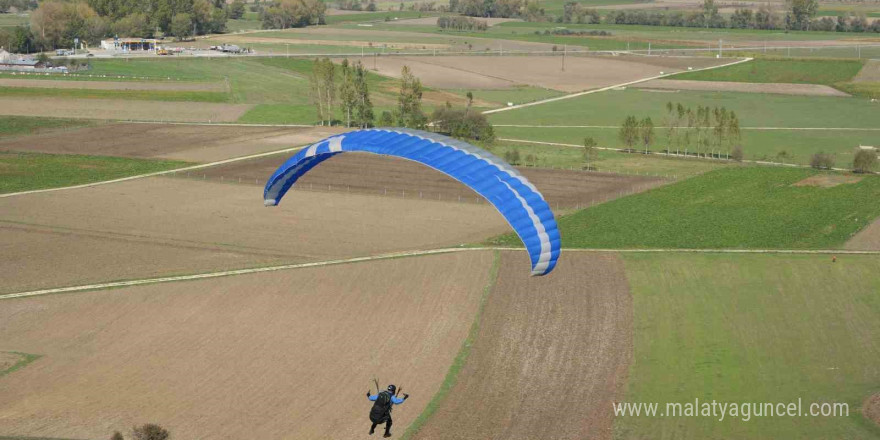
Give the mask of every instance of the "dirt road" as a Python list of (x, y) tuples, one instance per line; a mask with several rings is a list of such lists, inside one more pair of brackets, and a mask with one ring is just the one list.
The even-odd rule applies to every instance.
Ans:
[(393, 413), (399, 434), (422, 410), (441, 383), (474, 318), (493, 257), (491, 252), (465, 252), (453, 254), (393, 260), (83, 293), (4, 301), (0, 310), (0, 351), (20, 351), (44, 355), (25, 368), (0, 378), (0, 435), (64, 438), (109, 438), (115, 429), (126, 433), (134, 424), (153, 422), (168, 428), (175, 438), (245, 439), (250, 438), (335, 439), (366, 437), (370, 404), (364, 395), (376, 375), (383, 384), (393, 380), (413, 396)]
[(504, 253), (498, 281), (486, 304), (478, 337), (455, 385), (434, 415), (415, 437), (424, 439), (611, 439), (612, 401), (620, 396), (632, 355), (632, 303), (622, 261), (614, 254), (567, 253), (552, 274), (546, 277), (530, 277), (521, 267), (526, 261), (525, 253)]

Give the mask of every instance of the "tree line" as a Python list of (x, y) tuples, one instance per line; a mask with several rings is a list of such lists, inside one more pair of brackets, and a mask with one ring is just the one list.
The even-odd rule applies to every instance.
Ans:
[(487, 21), (479, 20), (470, 17), (462, 16), (442, 16), (437, 18), (437, 26), (441, 29), (450, 29), (458, 31), (486, 31), (488, 27)]
[(0, 13), (21, 12), (34, 9), (38, 6), (38, 2), (35, 0), (0, 0)]
[[(343, 124), (348, 127), (368, 128), (374, 126), (376, 118), (369, 92), (368, 72), (361, 62), (350, 63), (345, 59), (338, 67), (329, 58), (315, 59), (309, 78), (311, 87), (310, 97), (321, 125)], [(380, 126), (393, 126), (417, 129), (430, 129), (450, 136), (492, 143), (495, 137), (493, 129), (484, 115), (480, 112), (472, 110), (473, 94), (468, 92), (465, 109), (456, 109), (449, 103), (435, 110), (429, 118), (422, 109), (422, 101), (424, 90), (420, 80), (416, 77), (408, 66), (404, 65), (401, 71), (400, 85), (396, 105), (392, 111), (384, 110), (377, 121)], [(341, 119), (336, 117), (342, 115)]]
[(451, 12), (457, 12), (467, 16), (480, 17), (521, 18), (527, 21), (543, 21), (546, 13), (537, 0), (449, 0), (449, 5), (448, 10)]
[(320, 0), (276, 0), (272, 2), (265, 2), (260, 7), (259, 5), (261, 25), (263, 29), (281, 29), (303, 27), (310, 25), (325, 24), (325, 16), (326, 6), (324, 2)]
[[(665, 135), (667, 147), (664, 151), (668, 153), (692, 155), (707, 157), (725, 157), (741, 160), (743, 156), (740, 125), (736, 113), (723, 107), (713, 107), (698, 105), (696, 109), (677, 103), (667, 102), (664, 120), (665, 124)], [(656, 140), (654, 123), (649, 116), (640, 120), (633, 116), (627, 116), (619, 130), (619, 139), (630, 150), (642, 150), (647, 153)]]

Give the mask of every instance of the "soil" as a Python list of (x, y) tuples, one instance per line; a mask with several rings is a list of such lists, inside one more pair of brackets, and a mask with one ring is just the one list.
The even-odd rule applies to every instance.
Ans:
[(846, 97), (850, 95), (828, 86), (811, 84), (765, 83), (747, 83), (741, 82), (707, 81), (677, 80), (658, 79), (638, 84), (633, 87), (645, 89), (676, 90), (721, 91), (743, 92), (811, 96), (835, 96)]
[(4, 115), (99, 119), (112, 120), (130, 120), (188, 122), (234, 122), (253, 106), (246, 104), (233, 104), (190, 102), (134, 101), (107, 99), (77, 99), (55, 98), (5, 98), (0, 98), (0, 114)]
[(878, 425), (880, 425), (880, 393), (876, 393), (868, 398), (865, 402), (862, 409), (864, 416)]
[(260, 187), (181, 178), (156, 177), (86, 188), (0, 199), (0, 224), (3, 228), (0, 257), (0, 289), (9, 292), (154, 276), (168, 272), (187, 273), (227, 269), (232, 266), (249, 266), (283, 261), (290, 263), (334, 259), (398, 251), (445, 247), (476, 242), (510, 230), (503, 217), (489, 204), (444, 202), (339, 193), (328, 194), (308, 191), (291, 191), (277, 208), (264, 208)]
[[(40, 360), (0, 379), (0, 436), (107, 438), (116, 430), (127, 433), (133, 425), (152, 421), (170, 430), (174, 438), (246, 439), (253, 438), (334, 439), (366, 437), (370, 404), (364, 396), (376, 376), (383, 387), (390, 381), (402, 386), (412, 397), (393, 412), (397, 435), (421, 412), (440, 385), (474, 319), (492, 259), (491, 251), (450, 254), (135, 287), (87, 293), (58, 295), (4, 301), (0, 311), (0, 350), (11, 348), (44, 355)], [(516, 268), (527, 274), (527, 265)]]
[[(522, 85), (528, 85), (553, 89), (568, 92), (574, 92), (607, 86), (672, 72), (683, 71), (689, 67), (698, 68), (721, 64), (730, 61), (701, 57), (650, 57), (622, 56), (592, 57), (572, 56), (566, 57), (566, 71), (560, 70), (562, 56), (457, 56), (383, 57), (373, 60), (380, 74), (399, 78), (402, 65), (408, 65), (425, 85), (436, 88), (471, 89), (502, 89)], [(372, 68), (374, 63), (367, 60), (368, 67)]]
[(633, 357), (632, 326), (632, 301), (621, 260), (615, 255), (568, 252), (553, 273), (546, 277), (531, 277), (521, 267), (529, 263), (523, 252), (503, 253), (499, 279), (487, 302), (477, 339), (455, 385), (432, 417), (415, 437), (421, 439), (611, 439), (613, 415), (611, 403), (621, 399), (629, 365)]
[(18, 87), (41, 88), (70, 89), (115, 90), (182, 91), (194, 91), (223, 92), (227, 90), (225, 84), (221, 83), (154, 81), (148, 82), (126, 81), (90, 81), (56, 80), (20, 79), (8, 78), (0, 78), (0, 87)]
[[(334, 156), (313, 169), (298, 182), (296, 188), (303, 190), (343, 192), (415, 198), (429, 200), (474, 202), (485, 203), (480, 196), (461, 183), (437, 171), (414, 162), (396, 158), (369, 154), (351, 153)], [(553, 208), (571, 208), (582, 207), (612, 198), (623, 192), (652, 188), (666, 182), (659, 178), (579, 171), (521, 167), (517, 169), (538, 188)], [(290, 153), (212, 167), (202, 173), (213, 179), (236, 182), (240, 179), (243, 183), (263, 185), (267, 177), (289, 158)]]
[(843, 184), (849, 184), (856, 183), (862, 180), (862, 177), (853, 175), (831, 174), (816, 174), (818, 175), (811, 176), (793, 184), (793, 186), (813, 186), (825, 188), (829, 188)]
[(868, 60), (861, 70), (859, 72), (853, 79), (853, 82), (880, 82), (880, 60)]
[(64, 154), (78, 154), (146, 158), (161, 158), (197, 162), (210, 162), (308, 144), (341, 132), (342, 129), (326, 127), (303, 128), (215, 125), (211, 126), (161, 124), (115, 123), (97, 126), (0, 141), (0, 151), (19, 151)]
[(860, 231), (847, 241), (844, 246), (844, 249), (851, 250), (867, 250), (880, 251), (880, 219), (878, 219)]

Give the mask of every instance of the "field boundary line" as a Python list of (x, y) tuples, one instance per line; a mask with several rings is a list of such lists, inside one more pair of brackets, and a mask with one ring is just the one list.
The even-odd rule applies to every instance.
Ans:
[(54, 288), (6, 294), (0, 295), (0, 300), (63, 293), (70, 293), (97, 290), (172, 282), (196, 280), (257, 273), (327, 266), (418, 256), (442, 254), (471, 250), (487, 250), (475, 248), (444, 248), (440, 249), (398, 252), (378, 255), (312, 262), (232, 270), (166, 277), (150, 278), (102, 283)]
[[(62, 287), (4, 294), (0, 295), (0, 300), (64, 293), (70, 293), (173, 282), (216, 278), (230, 276), (337, 265), (392, 259), (472, 251), (516, 251), (525, 252), (526, 248), (494, 246), (474, 246), (397, 252), (368, 256), (303, 263), (261, 267), (165, 277), (150, 278), (83, 285)], [(774, 254), (797, 255), (880, 255), (880, 250), (847, 250), (825, 249), (814, 250), (806, 249), (691, 249), (657, 248), (614, 249), (600, 248), (563, 248), (562, 252), (633, 253), (694, 253), (717, 254)]]
[[(579, 92), (572, 94), (512, 106), (496, 109), (484, 111), (483, 114), (492, 114), (537, 105), (568, 99), (605, 91), (662, 78), (685, 72), (674, 72), (672, 73), (664, 74), (601, 88)], [(687, 71), (688, 72), (695, 72), (708, 70), (731, 66), (754, 60), (750, 57), (749, 57), (725, 64)]]
[(227, 159), (219, 161), (185, 167), (166, 170), (114, 179), (70, 186), (31, 190), (4, 194), (0, 194), (0, 198), (4, 198), (18, 196), (58, 191), (85, 188), (151, 177), (173, 174), (180, 172), (196, 170), (231, 163), (284, 153), (296, 151), (306, 147), (307, 146), (297, 146), (284, 149)]

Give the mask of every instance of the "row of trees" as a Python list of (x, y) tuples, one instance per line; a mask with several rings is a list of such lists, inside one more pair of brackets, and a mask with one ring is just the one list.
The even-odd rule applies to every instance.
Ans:
[(742, 159), (741, 132), (738, 117), (734, 111), (729, 111), (723, 106), (714, 108), (698, 105), (696, 111), (679, 103), (667, 102), (665, 119), (666, 127), (667, 151), (679, 154), (683, 152), (706, 156), (711, 153), (717, 155), (724, 154), (738, 160)]
[[(605, 17), (604, 22), (610, 24), (621, 24), (688, 27), (781, 30), (813, 30), (847, 32), (880, 32), (880, 22), (869, 22), (864, 15), (815, 18), (818, 8), (817, 0), (789, 0), (786, 4), (786, 9), (782, 15), (763, 5), (756, 10), (744, 8), (736, 9), (729, 19), (721, 15), (713, 0), (705, 0), (701, 10), (689, 12), (676, 11), (669, 13), (640, 10), (619, 10), (611, 12)], [(559, 21), (579, 23), (601, 23), (595, 10), (582, 9), (578, 4), (566, 8), (572, 12), (563, 15)]]
[(498, 17), (509, 18), (511, 17), (522, 18), (528, 21), (542, 21), (545, 16), (545, 11), (540, 5), (538, 1), (522, 0), (449, 0), (449, 12), (457, 12), (467, 16), (478, 17)]
[[(852, 167), (853, 171), (857, 173), (870, 173), (876, 168), (878, 161), (877, 152), (872, 150), (858, 149), (854, 155)], [(822, 152), (811, 155), (810, 166), (817, 169), (832, 169), (835, 165), (835, 159), (834, 155)]]
[(437, 19), (437, 26), (441, 29), (450, 29), (458, 31), (483, 31), (487, 30), (488, 26), (487, 22), (483, 20), (478, 20), (470, 17), (462, 16), (442, 16)]
[(162, 34), (185, 38), (195, 33), (199, 34), (224, 32), (226, 28), (227, 10), (225, 3), (208, 0), (153, 0), (142, 2), (118, 0), (79, 0), (73, 1), (45, 0), (31, 14), (29, 27), (22, 26), (0, 31), (0, 44), (14, 52), (27, 52), (73, 46), (76, 39), (91, 45), (97, 44), (100, 39), (115, 35), (146, 38), (156, 36), (157, 29)]
[(326, 7), (325, 3), (320, 0), (276, 0), (273, 2), (264, 4), (260, 9), (260, 17), (262, 28), (267, 29), (282, 29), (298, 27), (304, 27), (310, 25), (324, 24)]
[(374, 119), (373, 106), (369, 96), (369, 88), (367, 82), (367, 72), (362, 63), (350, 64), (347, 60), (343, 60), (338, 72), (334, 63), (327, 58), (315, 60), (310, 78), (311, 92), (311, 99), (316, 108), (318, 118), (322, 124), (332, 125), (338, 108), (342, 111), (345, 124), (348, 128), (354, 126), (364, 128), (372, 126)]
[(34, 9), (38, 6), (38, 2), (35, 0), (0, 0), (0, 13), (21, 12)]

